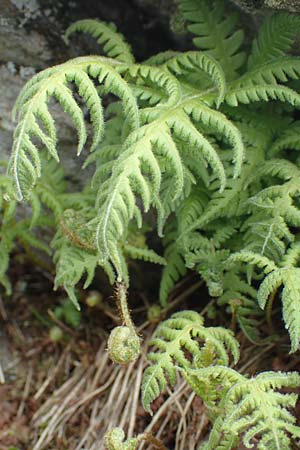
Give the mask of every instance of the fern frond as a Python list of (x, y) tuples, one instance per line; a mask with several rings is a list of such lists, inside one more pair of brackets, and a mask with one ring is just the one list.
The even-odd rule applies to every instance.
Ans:
[(167, 307), (167, 300), (170, 293), (177, 281), (185, 275), (187, 271), (183, 255), (181, 250), (178, 245), (177, 238), (178, 236), (177, 223), (175, 220), (168, 225), (167, 226), (165, 232), (165, 237), (163, 242), (165, 247), (164, 256), (166, 261), (166, 265), (163, 269), (160, 284), (159, 296), (160, 302), (163, 307)]
[(87, 33), (97, 39), (97, 43), (101, 46), (108, 57), (113, 58), (125, 63), (134, 63), (134, 57), (132, 54), (131, 48), (125, 40), (123, 35), (116, 31), (116, 26), (112, 23), (106, 23), (101, 21), (90, 19), (83, 20), (80, 20), (69, 26), (65, 33), (65, 39), (68, 44), (71, 34), (80, 32)]
[(243, 441), (246, 448), (251, 448), (253, 439), (258, 436), (259, 439), (258, 444), (258, 450), (278, 450), (289, 449), (291, 444), (291, 436), (300, 438), (300, 428), (295, 425), (296, 419), (288, 410), (295, 407), (297, 399), (297, 394), (285, 394), (277, 391), (285, 387), (294, 388), (300, 386), (300, 377), (296, 372), (284, 373), (265, 372), (258, 375), (255, 378), (242, 380), (233, 385), (224, 398), (222, 402), (222, 407), (224, 404), (224, 413), (223, 430), (236, 436), (244, 432)]
[(196, 36), (193, 40), (194, 44), (202, 50), (204, 50), (216, 59), (222, 66), (229, 79), (234, 78), (245, 59), (245, 54), (239, 50), (243, 42), (244, 36), (243, 30), (234, 30), (238, 20), (238, 15), (232, 14), (226, 17), (225, 12), (225, 4), (221, 1), (216, 1), (212, 2), (205, 0), (178, 0), (178, 5), (179, 11), (188, 24), (186, 29)]
[[(9, 266), (9, 257), (13, 250), (19, 245), (24, 248), (34, 248), (46, 253), (49, 254), (49, 246), (34, 234), (36, 230), (32, 227), (31, 220), (27, 218), (17, 221), (15, 216), (17, 212), (15, 208), (4, 211), (1, 226), (0, 255), (0, 282), (4, 287), (9, 296), (11, 293), (11, 285), (6, 273)], [(40, 215), (35, 223), (35, 227), (44, 227), (49, 225), (49, 220), (44, 216)]]
[(150, 262), (155, 264), (162, 265), (162, 266), (166, 265), (166, 261), (163, 257), (159, 255), (153, 250), (146, 247), (140, 247), (132, 245), (125, 243), (124, 246), (124, 253), (133, 259), (137, 259), (142, 260), (146, 262)]
[[(173, 314), (171, 318), (160, 324), (151, 343), (155, 347), (159, 350), (159, 353), (149, 353), (147, 358), (155, 364), (147, 368), (144, 374), (142, 389), (142, 398), (144, 409), (151, 413), (150, 403), (166, 388), (169, 380), (171, 385), (174, 385), (176, 378), (176, 365), (182, 368), (192, 367), (194, 363), (199, 366), (219, 363), (228, 364), (229, 360), (228, 353), (232, 354), (235, 361), (237, 361), (239, 357), (238, 345), (233, 336), (229, 331), (221, 328), (205, 328), (203, 325), (203, 319), (198, 313), (191, 311), (185, 311)], [(187, 358), (186, 352), (190, 355), (191, 360)]]
[(231, 106), (238, 106), (239, 103), (246, 104), (262, 101), (277, 100), (288, 103), (295, 107), (299, 107), (300, 103), (300, 95), (294, 90), (286, 86), (278, 85), (258, 84), (260, 85), (252, 86), (239, 87), (228, 92), (225, 97), (225, 101)]
[[(186, 380), (193, 390), (204, 402), (209, 411), (210, 414), (215, 422), (214, 426), (217, 426), (216, 422), (217, 422), (221, 412), (220, 403), (230, 388), (244, 377), (235, 370), (226, 366), (217, 365), (198, 368), (191, 368), (180, 370)], [(217, 436), (214, 436), (215, 433), (212, 429), (209, 441), (214, 441)], [(221, 432), (218, 439), (222, 436)]]
[[(124, 151), (115, 164), (110, 178), (102, 185), (102, 189), (98, 197), (99, 219), (97, 230), (97, 238), (99, 253), (105, 258), (114, 257), (113, 265), (118, 264), (116, 249), (115, 245), (125, 231), (128, 223), (137, 213), (136, 200), (138, 194), (141, 198), (146, 212), (153, 204), (159, 211), (161, 220), (157, 226), (160, 231), (165, 212), (164, 202), (160, 199), (160, 189), (162, 182), (162, 169), (164, 173), (163, 181), (168, 180), (169, 186), (172, 186), (172, 202), (180, 198), (184, 189), (184, 174), (185, 170), (177, 143), (171, 134), (171, 129), (175, 137), (198, 149), (201, 162), (202, 154), (211, 166), (220, 182), (222, 190), (225, 182), (223, 167), (217, 152), (206, 137), (199, 132), (189, 119), (188, 114), (192, 114), (194, 120), (202, 122), (214, 128), (228, 139), (233, 146), (235, 153), (235, 176), (238, 175), (243, 157), (243, 146), (239, 132), (222, 114), (192, 100), (191, 102), (183, 102), (186, 113), (180, 112), (180, 106), (174, 110), (163, 112), (162, 119), (158, 118), (129, 135), (124, 145)], [(161, 154), (164, 159), (164, 164), (160, 168)], [(123, 274), (119, 274), (120, 279)]]
[(268, 153), (269, 157), (274, 157), (283, 150), (293, 149), (296, 150), (300, 150), (300, 140), (299, 136), (300, 130), (300, 122), (296, 121), (287, 127), (287, 128), (275, 141), (271, 147)]
[(275, 176), (285, 181), (292, 179), (290, 178), (295, 178), (299, 177), (300, 173), (299, 168), (293, 163), (289, 161), (284, 159), (280, 159), (273, 158), (264, 162), (258, 167), (256, 173), (252, 175), (249, 179), (249, 184), (257, 180), (270, 177), (270, 176), (275, 177)]
[(271, 294), (274, 295), (279, 287), (283, 285), (281, 296), (281, 299), (283, 307), (283, 318), (287, 329), (290, 335), (291, 343), (291, 353), (298, 350), (300, 341), (300, 318), (299, 314), (300, 302), (300, 269), (297, 267), (300, 256), (300, 242), (296, 242), (291, 244), (290, 248), (283, 259), (280, 268), (275, 268), (263, 281), (260, 285), (258, 292), (258, 300), (261, 308), (264, 308), (268, 299)]
[(165, 251), (164, 256), (167, 262), (166, 267), (163, 268), (160, 286), (160, 292), (159, 296), (162, 306), (166, 306), (169, 293), (170, 293), (177, 281), (185, 275), (187, 271), (185, 260), (185, 249), (189, 235), (185, 232), (203, 212), (208, 200), (206, 189), (200, 185), (192, 188), (190, 193), (180, 204), (175, 212), (177, 219), (173, 219), (166, 227), (164, 234), (164, 238), (163, 242), (165, 247)]
[(245, 200), (247, 198), (247, 194), (244, 188), (248, 173), (251, 173), (252, 166), (250, 164), (246, 171), (244, 167), (242, 176), (235, 180), (230, 179), (227, 183), (227, 185), (224, 191), (220, 193), (216, 189), (211, 193), (209, 201), (205, 209), (201, 215), (190, 224), (186, 231), (189, 233), (196, 230), (200, 230), (207, 226), (215, 220), (226, 217), (231, 219), (239, 215), (244, 208)]
[(295, 388), (300, 386), (300, 377), (298, 373), (264, 372), (253, 378), (247, 378), (230, 368), (221, 366), (207, 367), (206, 368), (194, 369), (189, 368), (182, 371), (187, 381), (198, 396), (203, 399), (213, 419), (214, 423), (208, 441), (199, 448), (206, 450), (231, 450), (236, 447), (241, 440), (246, 448), (252, 448), (254, 439), (259, 450), (290, 450), (291, 438), (299, 438), (300, 428), (295, 425), (296, 418), (289, 410), (295, 407), (298, 395), (294, 393), (284, 393), (279, 391), (283, 388)]
[(138, 126), (139, 118), (136, 100), (126, 81), (121, 77), (116, 68), (118, 62), (104, 57), (93, 56), (77, 58), (66, 63), (45, 70), (35, 76), (25, 86), (16, 102), (15, 111), (19, 113), (19, 122), (15, 131), (12, 155), (8, 169), (14, 178), (17, 196), (20, 200), (27, 195), (41, 173), (39, 153), (37, 144), (32, 139), (36, 136), (53, 158), (59, 160), (56, 148), (56, 135), (54, 121), (47, 105), (49, 98), (54, 97), (74, 122), (77, 130), (79, 139), (77, 153), (80, 154), (85, 144), (87, 137), (86, 128), (83, 113), (67, 84), (74, 83), (90, 114), (94, 135), (91, 150), (95, 149), (101, 140), (104, 132), (104, 124), (101, 100), (92, 79), (98, 79), (100, 83), (103, 83), (109, 92), (121, 98), (126, 116), (133, 129)]
[(257, 38), (253, 41), (251, 53), (248, 60), (248, 65), (249, 69), (262, 65), (269, 61), (279, 58), (289, 52), (295, 40), (296, 35), (298, 32), (300, 23), (299, 16), (286, 13), (280, 13), (274, 14), (266, 18), (259, 31)]
[(177, 75), (182, 74), (187, 71), (199, 71), (199, 69), (205, 73), (209, 76), (219, 92), (216, 102), (218, 108), (223, 101), (225, 94), (226, 87), (225, 80), (225, 76), (223, 72), (222, 67), (216, 60), (209, 55), (201, 52), (194, 51), (190, 51), (178, 55), (170, 59), (165, 63), (166, 67)]
[(194, 121), (202, 123), (218, 134), (227, 142), (232, 146), (234, 156), (233, 161), (235, 165), (234, 170), (233, 177), (236, 178), (241, 174), (241, 168), (245, 158), (245, 150), (241, 134), (235, 124), (228, 119), (225, 115), (218, 111), (212, 109), (203, 104), (198, 104), (200, 103), (193, 99), (186, 104), (184, 109), (187, 114), (191, 114)]
[(140, 440), (139, 438), (130, 438), (126, 440), (124, 431), (120, 428), (113, 428), (112, 430), (108, 431), (105, 435), (105, 445), (107, 449), (108, 450), (136, 450)]
[(267, 274), (271, 272), (277, 268), (276, 264), (273, 261), (266, 257), (262, 255), (249, 251), (244, 250), (246, 251), (242, 251), (234, 253), (228, 258), (228, 264), (241, 262), (258, 266), (265, 274)]
[(238, 83), (239, 85), (244, 86), (273, 84), (277, 84), (278, 81), (282, 83), (286, 82), (290, 79), (295, 80), (299, 79), (300, 69), (300, 59), (296, 57), (286, 57), (282, 58), (279, 58), (269, 63), (265, 63), (254, 70), (248, 72), (243, 76), (239, 78)]
[(58, 287), (62, 286), (77, 309), (81, 309), (80, 308), (75, 291), (75, 287), (84, 275), (87, 275), (84, 288), (87, 288), (93, 280), (95, 271), (98, 264), (98, 256), (92, 253), (74, 246), (65, 239), (65, 238), (57, 236), (54, 240), (52, 245), (56, 250), (54, 256), (54, 261), (56, 265), (56, 272), (54, 289), (58, 289)]
[(257, 301), (257, 292), (256, 290), (233, 271), (229, 271), (224, 276), (222, 281), (223, 293), (218, 300), (218, 306), (227, 305), (228, 310), (237, 321), (241, 329), (247, 338), (252, 342), (257, 343), (259, 336), (258, 328), (260, 319), (262, 318), (262, 312)]

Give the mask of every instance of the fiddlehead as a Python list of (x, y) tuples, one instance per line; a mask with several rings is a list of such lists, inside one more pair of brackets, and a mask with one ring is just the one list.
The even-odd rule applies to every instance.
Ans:
[(116, 292), (120, 316), (124, 324), (113, 329), (109, 337), (108, 344), (108, 352), (110, 357), (115, 363), (126, 364), (135, 360), (140, 355), (140, 339), (136, 331), (129, 312), (127, 300), (127, 290), (124, 284), (118, 283)]

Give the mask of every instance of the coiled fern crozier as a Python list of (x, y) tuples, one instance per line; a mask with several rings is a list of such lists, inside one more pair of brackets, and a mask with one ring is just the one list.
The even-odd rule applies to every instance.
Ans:
[[(79, 57), (40, 72), (25, 85), (16, 102), (14, 116), (18, 122), (7, 173), (0, 175), (1, 203), (0, 280), (9, 293), (10, 287), (6, 273), (10, 255), (15, 245), (52, 252), (56, 267), (55, 288), (64, 287), (72, 301), (79, 307), (75, 288), (85, 275), (84, 289), (93, 281), (96, 269), (101, 266), (115, 286), (123, 324), (112, 332), (108, 346), (111, 358), (119, 363), (127, 363), (139, 356), (140, 340), (130, 317), (126, 295), (129, 285), (128, 258), (141, 259), (163, 266), (159, 294), (161, 305), (166, 308), (172, 289), (189, 268), (195, 270), (205, 283), (210, 296), (216, 298), (215, 306), (226, 310), (247, 337), (255, 343), (259, 340), (258, 326), (264, 319), (263, 310), (279, 297), (283, 306), (283, 319), (291, 340), (291, 353), (299, 350), (300, 332), (299, 232), (300, 222), (299, 121), (296, 114), (300, 106), (300, 57), (296, 56), (294, 45), (300, 25), (300, 16), (283, 13), (268, 15), (251, 45), (235, 13), (231, 13), (228, 3), (221, 0), (177, 0), (177, 13), (193, 41), (193, 49), (185, 52), (167, 51), (137, 63), (129, 45), (113, 25), (95, 20), (82, 20), (70, 26), (65, 37), (68, 43), (74, 33), (88, 33), (97, 39), (103, 54)], [(201, 317), (194, 311), (175, 315), (159, 326), (153, 344), (160, 353), (150, 352), (149, 359), (155, 364), (146, 369), (142, 393), (144, 408), (150, 412), (152, 402), (165, 388), (168, 382), (174, 384), (178, 370), (207, 405), (213, 425), (211, 434), (203, 449), (230, 449), (235, 447), (242, 434), (245, 447), (250, 448), (254, 439), (258, 440), (258, 449), (289, 449), (291, 440), (299, 437), (299, 431), (288, 408), (295, 406), (296, 394), (275, 393), (276, 388), (299, 386), (299, 375), (266, 373), (250, 379), (227, 367), (231, 356), (235, 363), (238, 358), (238, 346), (231, 332), (219, 327), (205, 328)], [(94, 165), (94, 174), (81, 192), (68, 192), (59, 160), (56, 126), (50, 106), (50, 99), (55, 99), (72, 120), (78, 134), (77, 155), (90, 148), (85, 165)], [(163, 241), (164, 257), (148, 248), (144, 232), (149, 210), (154, 210), (157, 218), (156, 231)], [(141, 438), (125, 441), (123, 433), (119, 430), (107, 436), (108, 445), (134, 449)], [(32, 210), (31, 217), (17, 221), (17, 201), (28, 200)], [(36, 228), (55, 229), (50, 247), (40, 239), (41, 233), (35, 233)]]

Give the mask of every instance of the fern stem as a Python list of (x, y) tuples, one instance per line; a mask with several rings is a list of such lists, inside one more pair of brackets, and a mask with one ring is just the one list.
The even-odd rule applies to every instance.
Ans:
[(134, 324), (133, 323), (128, 306), (127, 297), (127, 289), (123, 283), (117, 283), (117, 299), (119, 312), (121, 317), (122, 321), (125, 325), (136, 333)]
[(271, 294), (268, 301), (266, 309), (266, 318), (270, 334), (274, 334), (275, 332), (273, 325), (272, 317), (272, 313), (274, 301), (276, 296), (277, 290), (274, 290)]

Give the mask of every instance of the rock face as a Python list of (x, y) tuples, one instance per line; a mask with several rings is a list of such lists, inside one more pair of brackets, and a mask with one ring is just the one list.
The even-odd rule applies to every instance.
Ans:
[(247, 12), (259, 12), (267, 10), (267, 9), (284, 10), (291, 12), (300, 12), (300, 0), (234, 0), (234, 2)]

